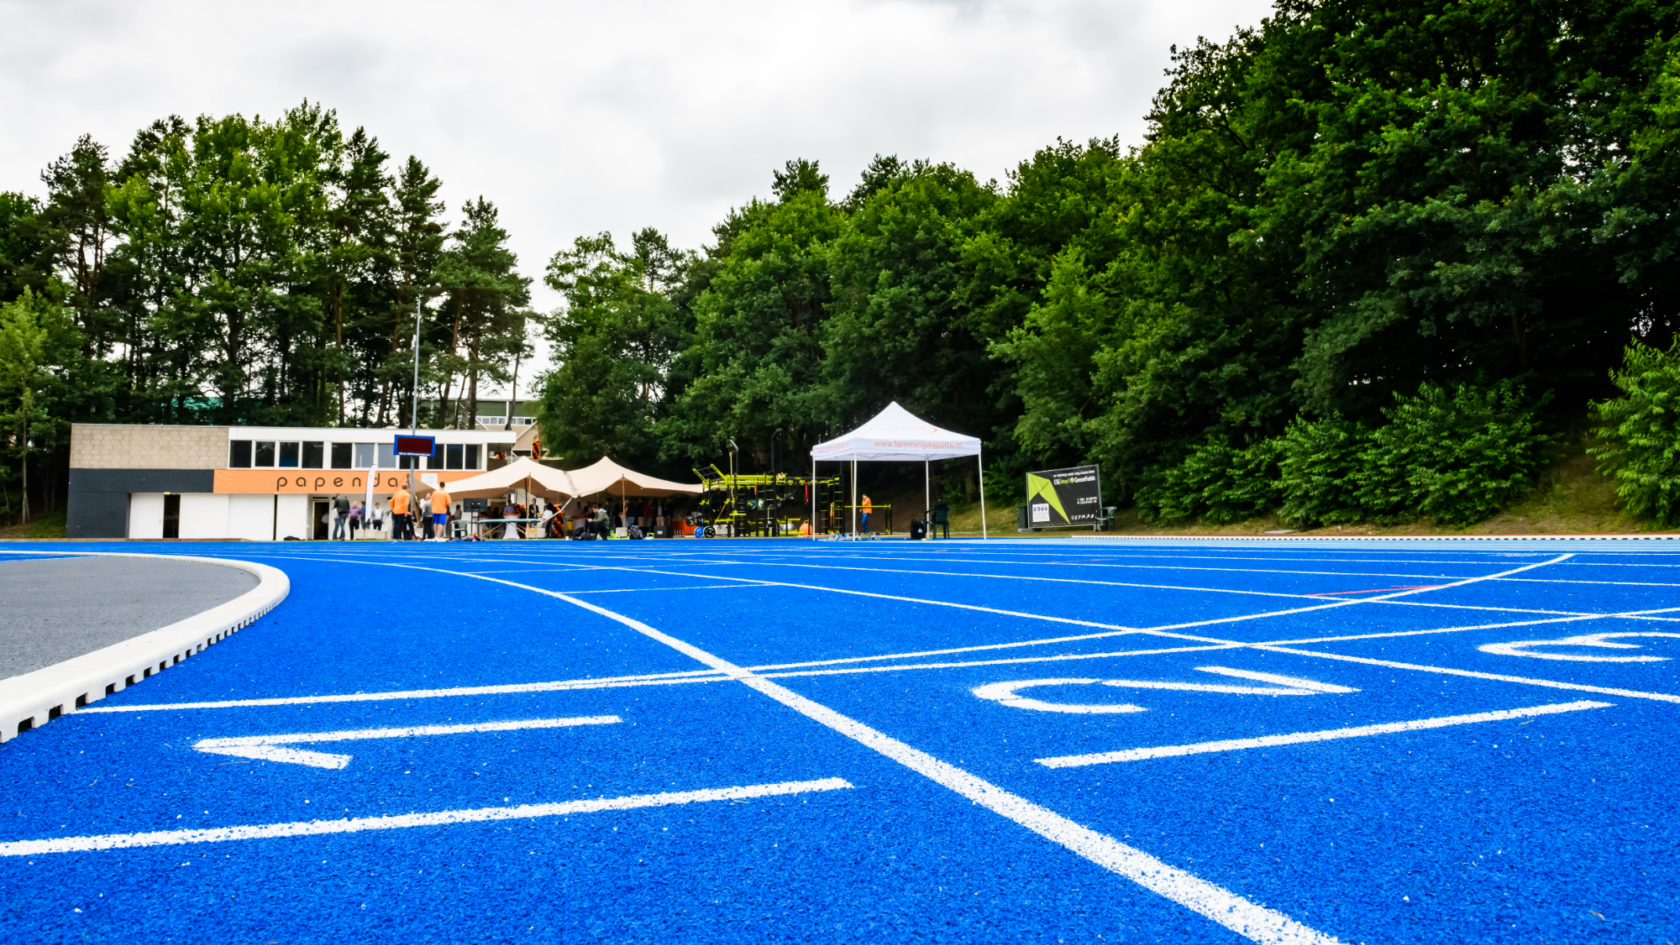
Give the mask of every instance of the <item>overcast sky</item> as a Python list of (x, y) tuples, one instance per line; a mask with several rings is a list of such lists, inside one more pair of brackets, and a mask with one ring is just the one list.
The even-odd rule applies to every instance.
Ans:
[[(1114, 136), (1137, 144), (1172, 45), (1228, 36), (1237, 25), (1257, 25), (1270, 11), (1268, 0), (1114, 0), (1110, 2), (680, 2), (277, 3), (0, 1), (0, 188), (41, 195), (40, 169), (88, 132), (120, 158), (136, 131), (160, 116), (239, 113), (272, 117), (308, 97), (337, 111), (346, 131), (364, 125), (397, 160), (415, 153), (439, 175), (453, 216), (465, 200), (482, 194), (499, 206), (526, 275), (540, 281), (545, 260), (579, 234), (657, 227), (683, 246), (698, 248), (729, 207), (769, 193), (772, 171), (795, 156), (818, 160), (841, 197), (875, 153), (953, 162), (988, 180), (1055, 140)], [(539, 287), (537, 305), (552, 309), (556, 297)]]

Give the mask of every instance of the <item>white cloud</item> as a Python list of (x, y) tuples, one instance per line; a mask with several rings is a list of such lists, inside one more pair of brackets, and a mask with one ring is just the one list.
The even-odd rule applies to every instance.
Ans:
[(121, 156), (136, 130), (166, 114), (276, 114), (308, 97), (336, 110), (347, 129), (364, 124), (396, 158), (416, 153), (441, 177), (452, 210), (481, 193), (500, 207), (527, 274), (538, 278), (547, 258), (577, 235), (653, 226), (696, 248), (729, 207), (769, 192), (771, 170), (794, 156), (819, 160), (843, 194), (875, 153), (952, 162), (992, 179), (1052, 141), (1114, 135), (1136, 144), (1172, 45), (1228, 36), (1237, 25), (1256, 25), (1270, 10), (1265, 0), (1134, 0), (1130, 2), (872, 2), (849, 0), (797, 3), (510, 2), (373, 4), (343, 0), (255, 4), (192, 2), (0, 2), (0, 188), (40, 194), (39, 171), (86, 131)]

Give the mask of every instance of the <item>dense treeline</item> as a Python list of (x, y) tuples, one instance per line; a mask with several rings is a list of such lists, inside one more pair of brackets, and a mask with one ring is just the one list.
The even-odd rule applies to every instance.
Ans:
[[(1140, 147), (1122, 150), (1117, 141), (1056, 142), (993, 183), (952, 165), (879, 156), (849, 190), (803, 159), (774, 174), (770, 194), (731, 211), (699, 252), (680, 249), (655, 230), (581, 238), (550, 260), (544, 277), (565, 304), (533, 321), (553, 347), (553, 369), (542, 380), (545, 446), (568, 463), (609, 455), (670, 472), (716, 458), (732, 439), (762, 466), (775, 440), (790, 459), (895, 401), (931, 421), (986, 438), (988, 479), (1008, 489), (1024, 468), (1100, 461), (1107, 491), (1158, 519), (1229, 519), (1273, 511), (1302, 524), (1428, 515), (1445, 524), (1476, 520), (1530, 481), (1562, 429), (1616, 389), (1609, 380), (1630, 341), (1667, 350), (1680, 328), (1680, 4), (1655, 0), (1282, 1), (1261, 27), (1178, 51)], [(71, 398), (79, 411), (127, 417), (385, 422), (401, 404), (404, 318), (426, 303), (428, 388), (446, 404), (519, 357), (529, 297), (488, 204), (476, 203), (446, 244), (434, 180), (415, 159), (391, 178), (372, 138), (340, 135), (329, 114), (307, 105), (272, 125), (236, 119), (159, 123), (114, 167), (87, 141), (47, 171), (48, 201), (0, 200), (0, 278), (13, 295), (30, 286), (51, 342), (86, 354), (36, 399)], [(953, 471), (949, 487), (972, 490), (972, 472)]]
[(271, 122), (239, 116), (164, 119), (139, 132), (120, 161), (87, 136), (43, 172), (46, 199), (0, 193), (0, 304), (0, 410), (9, 433), (2, 491), (9, 506), (33, 466), (32, 504), (55, 506), (66, 458), (71, 421), (304, 425), (383, 425), (409, 420), (414, 326), (418, 313), (422, 335), (422, 397), (433, 404), (429, 423), (471, 423), (480, 382), (504, 382), (527, 348), (529, 281), (519, 275), (495, 206), (481, 197), (464, 205), (456, 227), (448, 228), (438, 180), (417, 157), (396, 165), (363, 128), (344, 134), (333, 112), (307, 102)]
[(1303, 524), (1427, 514), (1449, 523), (1484, 517), (1542, 464), (1548, 431), (1611, 391), (1606, 378), (1631, 336), (1666, 347), (1680, 316), (1675, 210), (1680, 191), (1680, 6), (1654, 2), (1282, 2), (1261, 28), (1182, 51), (1154, 103), (1147, 142), (1123, 153), (1115, 141), (1058, 142), (992, 185), (948, 165), (878, 158), (851, 192), (835, 200), (814, 162), (792, 162), (776, 176), (772, 199), (748, 203), (715, 228), (716, 244), (687, 259), (670, 256), (652, 233), (621, 255), (604, 234), (557, 256), (548, 277), (568, 302), (548, 328), (564, 362), (547, 381), (555, 447), (583, 455), (614, 445), (637, 458), (703, 459), (732, 437), (762, 456), (779, 427), (801, 447), (863, 419), (891, 398), (939, 424), (984, 435), (1001, 471), (1100, 460), (1109, 487), (1160, 519), (1280, 512)]

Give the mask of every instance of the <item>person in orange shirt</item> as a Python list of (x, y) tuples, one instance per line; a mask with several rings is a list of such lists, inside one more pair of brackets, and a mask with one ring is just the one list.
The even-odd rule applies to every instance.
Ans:
[(432, 524), (431, 528), (432, 536), (441, 540), (448, 539), (448, 526), (450, 507), (453, 499), (441, 485), (432, 492), (430, 499), (432, 514)]
[(410, 514), (410, 508), (413, 496), (400, 483), (391, 498), (389, 507), (393, 518), (392, 540), (406, 540), (412, 537)]
[(861, 532), (868, 535), (869, 529), (869, 519), (872, 509), (872, 503), (870, 497), (866, 494), (862, 496), (860, 505), (861, 515)]

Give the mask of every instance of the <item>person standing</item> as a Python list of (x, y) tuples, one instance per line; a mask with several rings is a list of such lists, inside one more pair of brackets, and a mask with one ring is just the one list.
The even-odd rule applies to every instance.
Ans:
[(448, 522), (452, 498), (441, 484), (433, 492), (430, 497), (431, 525), (434, 537), (440, 540), (448, 540)]
[(357, 537), (357, 531), (360, 524), (364, 511), (360, 502), (352, 502), (349, 514), (349, 539), (354, 542)]
[(334, 498), (333, 507), (332, 540), (345, 540), (350, 510), (350, 502), (343, 494)]
[(391, 498), (389, 507), (392, 519), (392, 540), (407, 540), (412, 537), (410, 526), (410, 509), (412, 501), (412, 496), (400, 482)]
[(872, 509), (872, 502), (869, 496), (866, 494), (862, 496), (860, 505), (861, 517), (861, 533), (865, 534), (869, 534), (869, 520)]
[(545, 503), (541, 517), (541, 529), (540, 534), (546, 538), (551, 538), (555, 537), (555, 531), (554, 527), (555, 517), (555, 510), (552, 503)]

